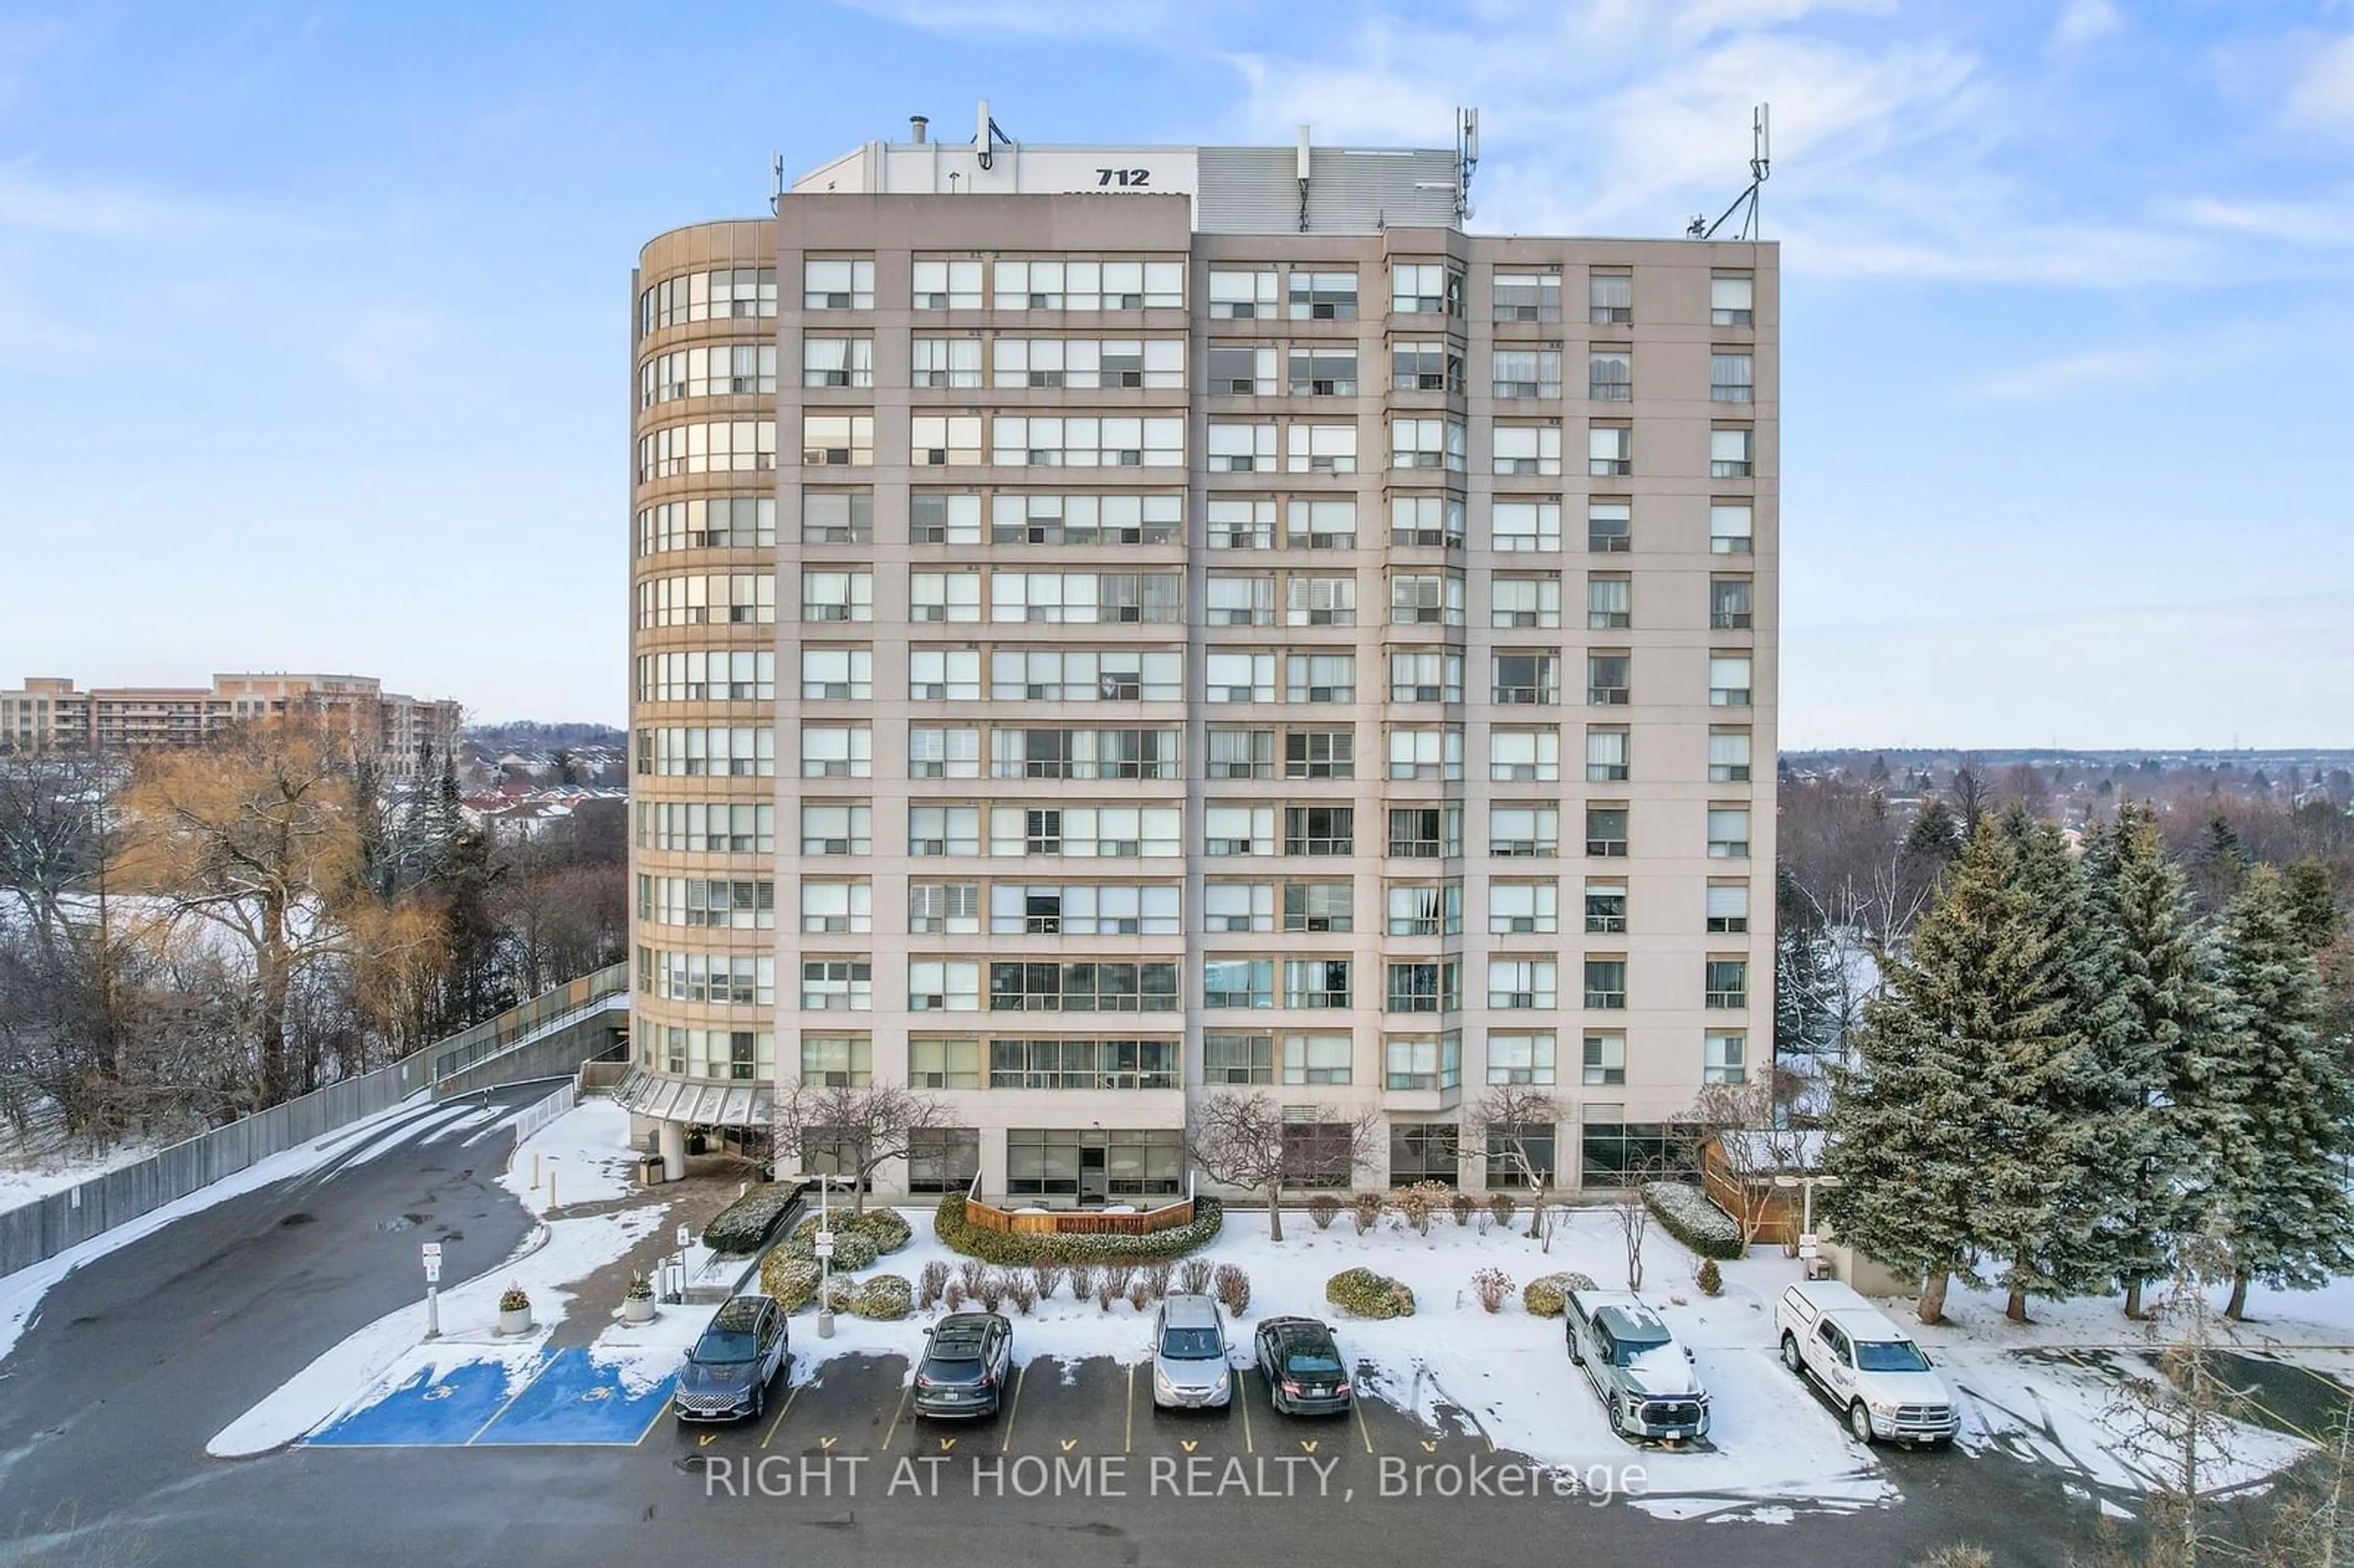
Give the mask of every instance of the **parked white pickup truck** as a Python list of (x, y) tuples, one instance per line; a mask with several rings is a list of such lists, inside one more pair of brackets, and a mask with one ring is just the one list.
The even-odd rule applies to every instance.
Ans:
[(1882, 1439), (1943, 1446), (1950, 1443), (1959, 1425), (1957, 1399), (1918, 1344), (1849, 1285), (1833, 1281), (1790, 1285), (1776, 1303), (1776, 1321), (1782, 1359), (1791, 1372), (1819, 1385), (1844, 1412), (1851, 1432), (1861, 1443)]

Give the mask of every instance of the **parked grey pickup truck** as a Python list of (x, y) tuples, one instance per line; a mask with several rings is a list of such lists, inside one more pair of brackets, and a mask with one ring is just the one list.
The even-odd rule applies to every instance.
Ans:
[(1565, 1303), (1567, 1352), (1573, 1364), (1581, 1368), (1605, 1405), (1612, 1431), (1626, 1439), (1698, 1439), (1709, 1429), (1709, 1399), (1692, 1367), (1691, 1353), (1678, 1344), (1659, 1314), (1628, 1291), (1571, 1290)]

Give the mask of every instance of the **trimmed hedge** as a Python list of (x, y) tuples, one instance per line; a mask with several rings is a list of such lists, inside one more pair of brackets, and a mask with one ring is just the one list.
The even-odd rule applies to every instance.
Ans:
[(791, 1314), (815, 1300), (822, 1273), (816, 1262), (779, 1250), (772, 1251), (760, 1265), (759, 1279), (762, 1291), (777, 1301), (784, 1311)]
[(748, 1255), (758, 1251), (800, 1192), (799, 1183), (769, 1183), (753, 1188), (719, 1212), (704, 1228), (702, 1242), (715, 1253), (734, 1255)]
[[(875, 1260), (870, 1256), (863, 1263), (844, 1263), (845, 1250), (857, 1255), (863, 1246), (871, 1245), (877, 1255), (898, 1250), (912, 1239), (912, 1226), (894, 1210), (879, 1209), (857, 1214), (837, 1213), (831, 1216), (835, 1238), (835, 1266), (854, 1270), (870, 1266)], [(785, 1245), (798, 1255), (813, 1256), (814, 1238), (823, 1215), (813, 1213), (803, 1218), (794, 1229)], [(857, 1243), (846, 1246), (855, 1236)]]
[(848, 1309), (858, 1318), (878, 1320), (894, 1320), (907, 1317), (912, 1310), (913, 1288), (905, 1277), (885, 1274), (874, 1276), (858, 1282)]
[(1222, 1226), (1223, 1206), (1218, 1198), (1196, 1198), (1194, 1219), (1186, 1225), (1147, 1234), (1066, 1234), (1002, 1232), (971, 1225), (966, 1218), (963, 1194), (952, 1194), (942, 1199), (934, 1216), (936, 1232), (943, 1245), (960, 1254), (1005, 1266), (1052, 1264), (1145, 1263), (1172, 1260), (1202, 1248), (1214, 1238)]
[(1654, 1181), (1644, 1184), (1643, 1199), (1667, 1233), (1701, 1257), (1728, 1260), (1740, 1259), (1746, 1252), (1738, 1223), (1715, 1205), (1700, 1188), (1678, 1181)]
[(1580, 1271), (1563, 1271), (1542, 1276), (1530, 1281), (1522, 1291), (1524, 1308), (1532, 1317), (1560, 1318), (1565, 1310), (1565, 1296), (1570, 1289), (1595, 1289), (1595, 1280)]
[(1416, 1304), (1409, 1286), (1363, 1266), (1342, 1271), (1329, 1278), (1325, 1292), (1328, 1302), (1360, 1318), (1386, 1319), (1414, 1315)]
[[(867, 1233), (843, 1230), (837, 1225), (831, 1263), (835, 1275), (855, 1273), (874, 1266), (881, 1255), (874, 1240)], [(806, 1235), (799, 1231), (777, 1250), (794, 1256), (815, 1260), (814, 1227)]]

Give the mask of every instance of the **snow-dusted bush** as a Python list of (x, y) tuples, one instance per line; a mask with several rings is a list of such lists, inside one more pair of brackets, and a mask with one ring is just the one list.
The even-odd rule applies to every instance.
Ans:
[(1223, 1203), (1211, 1196), (1194, 1200), (1194, 1218), (1187, 1224), (1144, 1234), (1020, 1233), (990, 1230), (971, 1224), (966, 1217), (963, 1196), (952, 1194), (943, 1199), (936, 1213), (935, 1228), (943, 1245), (966, 1255), (1002, 1265), (1137, 1263), (1178, 1258), (1200, 1249), (1216, 1237), (1223, 1222)]
[(927, 1261), (920, 1272), (917, 1293), (918, 1304), (928, 1311), (940, 1300), (949, 1279), (950, 1271), (945, 1261), (937, 1258)]
[(1214, 1286), (1216, 1298), (1228, 1310), (1230, 1318), (1239, 1319), (1248, 1308), (1251, 1293), (1250, 1280), (1246, 1271), (1235, 1265), (1219, 1265), (1214, 1271)]
[(1325, 1294), (1329, 1304), (1360, 1317), (1384, 1319), (1412, 1315), (1416, 1308), (1412, 1289), (1402, 1282), (1362, 1266), (1342, 1271), (1329, 1278)]
[(984, 1310), (993, 1313), (997, 1312), (1007, 1292), (1010, 1283), (1009, 1277), (1002, 1271), (992, 1268), (984, 1271), (981, 1277), (975, 1294)]
[(1476, 1201), (1469, 1193), (1458, 1191), (1448, 1201), (1448, 1208), (1458, 1227), (1468, 1227), (1477, 1205)]
[(1210, 1290), (1214, 1277), (1214, 1267), (1208, 1260), (1197, 1257), (1186, 1260), (1176, 1277), (1179, 1287), (1184, 1293), (1202, 1294)]
[(1057, 1292), (1067, 1271), (1062, 1266), (1054, 1264), (1040, 1264), (1033, 1266), (1031, 1273), (1031, 1283), (1034, 1290), (1036, 1299), (1049, 1299)]
[(1490, 1194), (1489, 1201), (1490, 1212), (1496, 1224), (1509, 1229), (1517, 1209), (1515, 1201), (1511, 1193), (1500, 1191)]
[(1418, 1234), (1427, 1234), (1431, 1217), (1437, 1209), (1450, 1202), (1455, 1193), (1454, 1189), (1436, 1181), (1425, 1180), (1394, 1191), (1391, 1196), (1392, 1204)]
[(762, 1291), (776, 1300), (783, 1310), (790, 1314), (814, 1300), (819, 1285), (821, 1270), (817, 1262), (779, 1250), (770, 1252), (761, 1262), (759, 1276)]
[(942, 1300), (946, 1310), (951, 1314), (960, 1311), (963, 1308), (968, 1296), (961, 1279), (950, 1277), (943, 1287)]
[(1174, 1266), (1166, 1261), (1145, 1266), (1138, 1272), (1152, 1298), (1159, 1299), (1168, 1295), (1174, 1275)]
[(1038, 1302), (1039, 1297), (1034, 1277), (1027, 1275), (1015, 1275), (1009, 1281), (1009, 1295), (1018, 1315), (1029, 1316)]
[(858, 1318), (878, 1320), (894, 1320), (907, 1317), (911, 1309), (911, 1287), (907, 1277), (882, 1273), (855, 1282), (848, 1309)]
[(1701, 1189), (1683, 1181), (1651, 1181), (1643, 1186), (1643, 1200), (1665, 1230), (1691, 1251), (1706, 1258), (1739, 1259), (1745, 1250), (1739, 1224), (1712, 1202)]
[(1721, 1271), (1716, 1258), (1704, 1258), (1696, 1273), (1695, 1279), (1698, 1287), (1704, 1296), (1714, 1297), (1721, 1293), (1723, 1282)]
[(1331, 1192), (1320, 1192), (1310, 1197), (1308, 1210), (1313, 1223), (1319, 1230), (1329, 1230), (1341, 1210), (1341, 1201)]
[(705, 1225), (702, 1243), (715, 1253), (732, 1255), (747, 1255), (758, 1252), (792, 1205), (800, 1192), (798, 1183), (769, 1183), (755, 1187), (724, 1208)]
[(1132, 1308), (1140, 1314), (1145, 1311), (1153, 1300), (1150, 1278), (1140, 1275), (1131, 1281), (1128, 1293), (1128, 1298)]
[(1078, 1264), (1070, 1266), (1071, 1287), (1074, 1299), (1082, 1302), (1094, 1298), (1097, 1292), (1098, 1271), (1095, 1265)]
[(1502, 1303), (1511, 1292), (1515, 1285), (1511, 1277), (1500, 1268), (1490, 1266), (1476, 1271), (1472, 1277), (1472, 1287), (1483, 1309), (1491, 1315), (1500, 1311)]
[(1572, 1289), (1593, 1290), (1596, 1283), (1590, 1277), (1577, 1271), (1564, 1271), (1544, 1275), (1530, 1281), (1522, 1291), (1523, 1308), (1532, 1317), (1560, 1317), (1565, 1311), (1565, 1295)]
[(963, 1288), (963, 1293), (969, 1298), (976, 1294), (988, 1266), (981, 1261), (969, 1258), (958, 1266), (958, 1277)]
[(1108, 1313), (1111, 1311), (1114, 1303), (1121, 1298), (1124, 1292), (1117, 1287), (1108, 1276), (1098, 1277), (1095, 1297), (1101, 1311)]
[(1363, 1192), (1353, 1194), (1352, 1202), (1352, 1214), (1353, 1226), (1359, 1234), (1366, 1234), (1377, 1224), (1385, 1205), (1384, 1198), (1380, 1192)]
[(912, 1226), (897, 1211), (886, 1208), (869, 1210), (836, 1223), (837, 1235), (845, 1233), (861, 1234), (872, 1241), (879, 1255), (886, 1255), (906, 1246), (912, 1238)]

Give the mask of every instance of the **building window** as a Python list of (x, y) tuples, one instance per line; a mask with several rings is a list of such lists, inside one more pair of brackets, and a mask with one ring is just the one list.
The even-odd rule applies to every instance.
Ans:
[(1288, 313), (1292, 320), (1354, 320), (1358, 313), (1358, 281), (1355, 270), (1316, 271), (1295, 270), (1288, 274)]
[(1285, 736), (1285, 778), (1299, 779), (1349, 779), (1354, 778), (1353, 746), (1354, 733), (1352, 728), (1328, 731), (1288, 730)]
[(832, 959), (803, 960), (801, 1006), (803, 1011), (872, 1011), (872, 964), (864, 959)]
[(1561, 354), (1557, 348), (1499, 348), (1491, 352), (1491, 394), (1494, 398), (1510, 400), (1556, 399), (1561, 397)]
[(1549, 880), (1539, 882), (1490, 882), (1489, 889), (1489, 932), (1493, 935), (1554, 934), (1558, 928), (1556, 884)]
[(1628, 629), (1631, 626), (1631, 578), (1627, 576), (1589, 576), (1587, 628), (1591, 630)]
[(811, 259), (804, 260), (804, 309), (808, 311), (840, 310), (871, 310), (874, 304), (874, 260), (864, 259)]
[(1553, 729), (1515, 730), (1496, 729), (1490, 736), (1490, 781), (1556, 781), (1560, 779), (1558, 733)]
[(911, 882), (908, 888), (908, 930), (913, 934), (977, 934), (981, 928), (979, 907), (979, 884), (971, 882), (940, 883)]
[(1490, 625), (1492, 629), (1558, 629), (1561, 624), (1561, 583), (1558, 576), (1517, 577), (1499, 574), (1490, 579)]
[(1626, 729), (1590, 727), (1586, 731), (1585, 779), (1588, 783), (1625, 782), (1630, 776), (1630, 735)]
[(1395, 728), (1389, 733), (1388, 779), (1402, 780), (1456, 781), (1463, 779), (1463, 734), (1459, 728)]
[(1211, 472), (1273, 471), (1277, 464), (1277, 427), (1273, 422), (1246, 423), (1212, 421), (1208, 427), (1206, 442), (1207, 466)]
[(1535, 502), (1498, 500), (1491, 504), (1491, 547), (1500, 552), (1535, 552), (1558, 553), (1561, 548), (1561, 503), (1556, 501)]
[(806, 567), (802, 570), (801, 619), (805, 622), (828, 621), (871, 621), (873, 618), (873, 575), (868, 571), (828, 570)]
[(1625, 858), (1628, 853), (1628, 828), (1629, 808), (1623, 805), (1590, 805), (1585, 808), (1585, 854), (1594, 858)]
[(1722, 403), (1749, 403), (1753, 401), (1754, 364), (1751, 353), (1744, 351), (1717, 350), (1711, 355), (1711, 401)]
[(1522, 272), (1497, 270), (1491, 278), (1491, 311), (1494, 323), (1552, 323), (1561, 321), (1561, 276), (1553, 272)]
[(1459, 395), (1464, 389), (1463, 359), (1461, 352), (1444, 341), (1405, 341), (1392, 344), (1394, 391), (1442, 391)]
[(978, 260), (917, 260), (912, 263), (912, 307), (917, 310), (977, 310), (982, 307), (983, 264)]
[(991, 382), (998, 387), (1104, 389), (1182, 389), (1184, 385), (1184, 343), (1178, 339), (1104, 340), (1053, 338), (1029, 339), (1001, 337), (991, 344)]
[(1297, 856), (1345, 856), (1353, 854), (1353, 807), (1286, 807), (1284, 812), (1284, 854)]
[(1010, 467), (1182, 467), (1184, 462), (1184, 418), (1177, 418), (1028, 417), (1000, 415), (993, 419), (991, 463)]
[(1460, 1035), (1456, 1031), (1437, 1035), (1395, 1035), (1384, 1040), (1384, 1087), (1393, 1090), (1444, 1090), (1460, 1086)]
[(981, 420), (980, 416), (938, 416), (918, 414), (911, 417), (909, 461), (912, 466), (977, 466), (982, 461)]
[(1505, 1010), (1552, 1009), (1557, 1006), (1557, 962), (1550, 959), (1495, 958), (1489, 959), (1489, 1008)]
[(801, 1038), (801, 1080), (805, 1084), (827, 1086), (865, 1086), (871, 1084), (871, 1037), (864, 1034), (830, 1034), (804, 1033)]
[(1492, 427), (1492, 471), (1499, 476), (1558, 476), (1561, 472), (1561, 428), (1556, 424), (1532, 425), (1498, 423)]
[[(803, 491), (801, 537), (803, 543), (867, 544), (872, 540), (873, 499), (871, 491)], [(744, 541), (756, 544), (774, 542), (772, 524), (769, 538)]]
[(1387, 967), (1387, 1011), (1395, 1013), (1453, 1012), (1460, 1009), (1460, 964), (1458, 959), (1442, 962), (1391, 962)]
[(980, 1004), (980, 964), (974, 960), (911, 959), (908, 965), (908, 1009), (912, 1012), (978, 1012)]
[(1747, 503), (1712, 503), (1710, 512), (1710, 547), (1712, 554), (1746, 555), (1752, 553), (1753, 514), (1751, 506)]
[(716, 549), (772, 546), (776, 542), (776, 504), (773, 497), (723, 497), (660, 503), (638, 512), (640, 556), (687, 549)]
[(801, 809), (801, 853), (806, 857), (865, 855), (872, 853), (871, 806), (862, 803), (804, 803)]
[(1749, 326), (1754, 324), (1754, 280), (1751, 274), (1712, 274), (1711, 284), (1711, 325)]
[(1745, 1059), (1745, 1036), (1742, 1034), (1709, 1033), (1704, 1038), (1703, 1065), (1703, 1083), (1740, 1085), (1746, 1082)]
[(1354, 702), (1354, 676), (1355, 658), (1353, 654), (1304, 654), (1294, 652), (1287, 660), (1288, 682), (1286, 702), (1297, 704), (1343, 704)]
[(1631, 654), (1611, 652), (1607, 653), (1590, 653), (1587, 657), (1586, 702), (1588, 706), (1624, 706), (1631, 704)]
[(1487, 1082), (1491, 1085), (1522, 1085), (1550, 1086), (1555, 1083), (1556, 1037), (1552, 1031), (1530, 1033), (1490, 1033), (1486, 1046)]
[(981, 853), (979, 808), (971, 806), (909, 806), (908, 810), (908, 854), (913, 857), (941, 857), (954, 855), (977, 855)]
[[(1183, 1189), (1184, 1160), (1182, 1129), (1089, 1128), (1014, 1128), (1006, 1131), (1007, 1191), (1012, 1197), (1038, 1200), (1048, 1205), (1083, 1205), (1115, 1199), (1178, 1195)], [(1076, 1081), (1078, 1074), (1056, 1075), (1055, 1082), (1076, 1087), (1096, 1086)], [(1033, 1043), (1052, 1047), (1054, 1042)]]
[(1751, 776), (1751, 737), (1747, 730), (1712, 730), (1709, 738), (1708, 780), (1712, 783), (1750, 781)]
[(869, 387), (873, 386), (873, 340), (868, 337), (831, 337), (811, 336), (804, 339), (803, 386), (811, 388)]
[(1710, 473), (1712, 478), (1749, 478), (1753, 471), (1753, 431), (1747, 428), (1713, 428), (1710, 434)]
[(1559, 702), (1559, 657), (1552, 653), (1500, 652), (1491, 656), (1491, 701), (1502, 705), (1553, 705)]
[(1459, 1181), (1459, 1128), (1454, 1123), (1435, 1122), (1393, 1123), (1390, 1128), (1390, 1183), (1393, 1188), (1409, 1187), (1424, 1181), (1434, 1181), (1452, 1187)]
[(1353, 1040), (1348, 1033), (1285, 1034), (1281, 1043), (1282, 1082), (1288, 1085), (1317, 1084), (1327, 1085), (1349, 1085), (1352, 1080)]
[(907, 1191), (912, 1193), (942, 1193), (968, 1192), (980, 1171), (979, 1129), (970, 1128), (912, 1128), (907, 1139)]
[(1460, 854), (1460, 807), (1407, 808), (1389, 810), (1389, 855), (1399, 858), (1452, 858)]
[(1705, 962), (1704, 1006), (1710, 1009), (1740, 1010), (1747, 1006), (1747, 960), (1744, 959), (1723, 959), (1710, 958)]
[(1204, 807), (1204, 855), (1216, 857), (1260, 855), (1274, 853), (1274, 807), (1220, 803)]
[(1589, 273), (1589, 322), (1595, 324), (1619, 324), (1631, 323), (1631, 273), (1620, 271), (1608, 272), (1597, 270)]
[[(1293, 423), (1288, 428), (1286, 471), (1297, 473), (1347, 474), (1358, 471), (1358, 429), (1353, 421), (1346, 423)], [(1291, 504), (1295, 535), (1299, 533), (1298, 515), (1310, 503), (1295, 501)], [(1350, 509), (1350, 532), (1353, 535), (1353, 503), (1317, 503), (1317, 506), (1339, 505)], [(1293, 538), (1293, 545), (1318, 543)]]
[(937, 1089), (978, 1088), (982, 1086), (980, 1042), (974, 1037), (912, 1037), (908, 1044), (909, 1085), (914, 1087)]
[(1712, 630), (1747, 630), (1753, 626), (1753, 581), (1748, 577), (1712, 577), (1710, 584), (1711, 626)]
[(1748, 929), (1749, 888), (1745, 883), (1710, 883), (1705, 891), (1705, 928), (1709, 934), (1744, 934)]
[(1632, 397), (1631, 378), (1631, 354), (1624, 350), (1596, 351), (1589, 353), (1588, 376), (1588, 399), (1595, 401), (1630, 401)]
[(1342, 959), (1285, 959), (1283, 1006), (1294, 1009), (1345, 1009), (1351, 1005), (1350, 978), (1352, 960)]
[(708, 320), (777, 316), (777, 270), (772, 267), (746, 267), (686, 273), (667, 279), (645, 290), (640, 297), (640, 334), (659, 329)]
[(981, 542), (981, 499), (977, 494), (917, 491), (908, 497), (908, 541), (912, 544), (950, 544), (977, 545)]
[(1462, 884), (1450, 882), (1434, 885), (1393, 885), (1385, 890), (1386, 915), (1385, 932), (1393, 936), (1437, 936), (1460, 934)]
[(1551, 1187), (1556, 1169), (1556, 1128), (1551, 1125), (1532, 1123), (1490, 1127), (1487, 1133), (1485, 1184), (1490, 1189)]
[(1628, 928), (1628, 890), (1625, 882), (1588, 880), (1584, 885), (1584, 930), (1589, 934), (1624, 934)]
[(1521, 806), (1500, 805), (1490, 809), (1490, 855), (1501, 858), (1552, 858), (1558, 854), (1559, 810), (1549, 806)]
[(1463, 316), (1463, 273), (1444, 263), (1392, 262), (1394, 314), (1442, 314), (1456, 317)]
[(1289, 394), (1296, 397), (1355, 397), (1358, 391), (1358, 354), (1355, 346), (1320, 344), (1289, 349), (1287, 358), (1287, 385)]
[(804, 414), (802, 435), (802, 461), (805, 466), (873, 466), (873, 418), (871, 415), (830, 415)]
[(977, 389), (983, 385), (981, 339), (918, 337), (911, 341), (910, 383), (917, 388), (954, 388)]
[(853, 882), (804, 881), (801, 886), (801, 931), (813, 934), (865, 933), (872, 931), (871, 883), (863, 880)]
[(801, 776), (804, 778), (864, 778), (872, 775), (872, 729), (868, 726), (803, 725), (801, 734)]
[(1208, 279), (1209, 313), (1212, 319), (1273, 319), (1277, 313), (1279, 275), (1273, 270), (1211, 269)]
[(1624, 502), (1591, 502), (1588, 508), (1588, 553), (1626, 553), (1631, 550), (1631, 504)]
[(1460, 420), (1439, 418), (1404, 418), (1392, 419), (1392, 468), (1443, 470), (1458, 473), (1466, 471), (1466, 449), (1465, 428)]
[(1203, 1036), (1203, 1076), (1204, 1085), (1271, 1085), (1275, 1080), (1275, 1036), (1266, 1033), (1211, 1033)]
[(1286, 624), (1293, 626), (1352, 626), (1356, 624), (1356, 579), (1352, 574), (1322, 576), (1295, 573), (1286, 582)]
[(1712, 654), (1709, 662), (1710, 703), (1712, 706), (1749, 706), (1752, 700), (1752, 662), (1747, 654)]
[(1586, 1033), (1583, 1040), (1583, 1065), (1582, 1082), (1587, 1086), (1624, 1085), (1625, 1080), (1626, 1051), (1624, 1035), (1615, 1033)]
[(1391, 502), (1391, 545), (1407, 546), (1460, 548), (1465, 543), (1465, 503), (1458, 497), (1435, 495), (1394, 495)]
[(1708, 858), (1746, 858), (1749, 852), (1750, 813), (1745, 807), (1712, 807), (1707, 811)]
[(1394, 653), (1390, 654), (1391, 700), (1396, 703), (1458, 703), (1462, 701), (1462, 655), (1455, 652)]
[(1278, 350), (1270, 345), (1213, 343), (1206, 353), (1210, 391), (1216, 395), (1245, 396), (1273, 396), (1277, 390)]
[(1283, 930), (1294, 933), (1348, 933), (1353, 930), (1353, 884), (1347, 880), (1326, 882), (1287, 882), (1283, 887)]
[(1618, 477), (1631, 474), (1632, 429), (1630, 426), (1589, 426), (1589, 477)]
[(1266, 1009), (1274, 1006), (1274, 960), (1263, 959), (1208, 958), (1204, 960), (1202, 1005), (1206, 1009)]
[(991, 1011), (1083, 1012), (1175, 1012), (1179, 1006), (1177, 967), (1173, 962), (1121, 962), (1067, 959), (1062, 962), (993, 962), (989, 965)]

